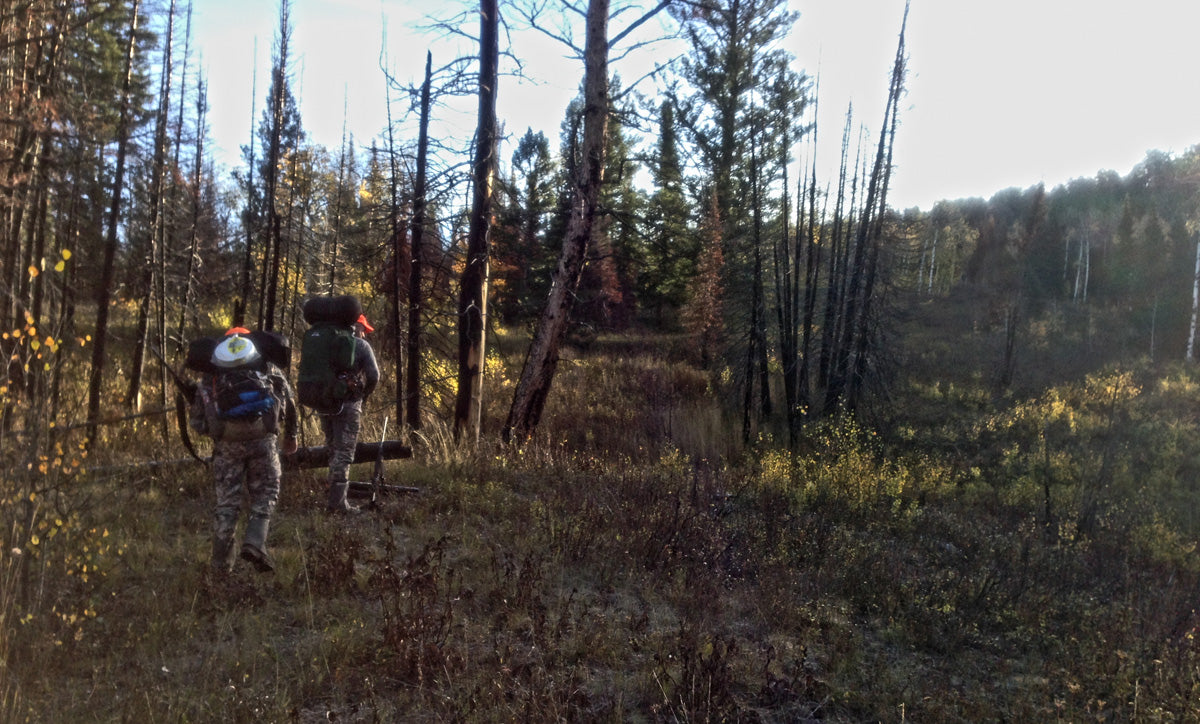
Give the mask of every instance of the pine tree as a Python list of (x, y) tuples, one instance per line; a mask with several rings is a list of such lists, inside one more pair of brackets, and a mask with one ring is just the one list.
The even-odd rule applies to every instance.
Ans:
[(550, 152), (548, 139), (541, 132), (527, 131), (518, 142), (511, 161), (511, 177), (501, 186), (502, 192), (498, 196), (497, 222), (493, 232), (493, 296), (498, 313), (508, 322), (527, 321), (533, 317), (540, 301), (546, 297), (554, 258), (547, 239), (552, 216), (557, 204), (555, 183), (558, 167)]
[(645, 239), (636, 287), (641, 308), (651, 314), (657, 324), (665, 324), (686, 303), (688, 284), (697, 271), (700, 247), (698, 236), (689, 230), (690, 209), (685, 194), (683, 175), (679, 156), (677, 130), (672, 102), (666, 101), (661, 104), (658, 143), (650, 164), (655, 189), (648, 202)]
[(749, 132), (753, 127), (752, 94), (756, 88), (765, 88), (775, 81), (776, 69), (789, 66), (789, 55), (779, 44), (790, 30), (797, 16), (787, 9), (786, 0), (702, 0), (696, 3), (672, 5), (672, 12), (680, 23), (692, 50), (682, 60), (681, 76), (695, 93), (676, 94), (676, 119), (698, 151), (712, 183), (725, 231), (727, 249), (741, 237), (749, 222), (749, 210), (739, 201), (749, 197)]
[(259, 289), (261, 297), (258, 327), (265, 330), (275, 330), (283, 249), (283, 225), (286, 208), (282, 209), (286, 195), (280, 183), (291, 153), (298, 151), (303, 137), (298, 109), (290, 87), (290, 49), (292, 30), (290, 20), (291, 0), (282, 0), (280, 4), (279, 25), (267, 104), (257, 131), (265, 154), (258, 174), (263, 181), (263, 201), (265, 214), (261, 224), (259, 238), (261, 260)]

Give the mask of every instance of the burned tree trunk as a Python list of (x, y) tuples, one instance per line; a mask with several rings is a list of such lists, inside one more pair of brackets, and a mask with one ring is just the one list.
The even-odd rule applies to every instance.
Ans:
[(141, 3), (135, 0), (132, 8), (122, 88), (122, 94), (117, 132), (117, 152), (110, 209), (107, 221), (104, 251), (96, 302), (97, 310), (89, 386), (87, 447), (94, 442), (98, 432), (97, 423), (99, 416), (103, 374), (106, 363), (106, 340), (108, 332), (108, 313), (112, 292), (116, 251), (118, 244), (117, 236), (124, 181), (127, 150), (130, 139), (131, 123), (131, 89), (133, 74), (133, 65), (137, 44), (137, 28)]
[[(371, 462), (381, 459), (385, 460), (406, 459), (412, 456), (412, 449), (400, 441), (387, 440), (380, 442), (358, 442), (352, 464)], [(282, 467), (288, 470), (328, 467), (331, 452), (326, 446), (301, 447), (293, 454), (280, 456)]]
[(603, 179), (608, 113), (608, 0), (590, 0), (586, 20), (584, 99), (584, 130), (581, 166), (572, 190), (570, 215), (561, 253), (553, 275), (551, 290), (531, 343), (503, 433), (504, 440), (522, 442), (530, 436), (540, 420), (556, 369), (559, 348), (567, 330), (571, 309), (584, 264), (584, 259), (591, 237)]
[(432, 74), (432, 53), (427, 53), (424, 82), (421, 89), (420, 122), (418, 137), (417, 162), (413, 193), (413, 212), (411, 226), (411, 263), (409, 274), (408, 322), (406, 388), (405, 392), (406, 404), (405, 416), (397, 419), (404, 419), (413, 431), (421, 428), (420, 407), (421, 352), (421, 318), (424, 300), (422, 294), (421, 278), (427, 203), (428, 129), (430, 117)]
[(498, 77), (499, 49), (498, 43), (499, 19), (497, 0), (481, 0), (481, 45), (479, 91), (479, 117), (473, 171), (473, 200), (468, 235), (467, 258), (462, 276), (458, 310), (458, 366), (454, 434), (459, 441), (465, 436), (478, 437), (481, 423), (482, 381), (485, 357), (485, 330), (489, 257), (488, 240), (490, 229), (498, 129), (496, 115), (496, 97)]

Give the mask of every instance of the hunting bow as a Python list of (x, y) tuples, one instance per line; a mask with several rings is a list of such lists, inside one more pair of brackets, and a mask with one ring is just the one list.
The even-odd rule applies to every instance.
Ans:
[(191, 440), (187, 416), (187, 406), (191, 404), (198, 389), (198, 384), (182, 378), (165, 360), (157, 348), (153, 345), (148, 345), (154, 355), (171, 376), (177, 388), (175, 403), (176, 418), (182, 442), (190, 455), (198, 461), (208, 465), (209, 461), (198, 454)]
[(388, 417), (385, 416), (378, 449), (378, 452), (373, 471), (372, 484), (372, 494), (370, 505), (372, 508), (376, 507), (380, 492), (380, 488), (384, 474), (384, 465), (383, 444), (386, 439), (386, 434), (388, 423)]

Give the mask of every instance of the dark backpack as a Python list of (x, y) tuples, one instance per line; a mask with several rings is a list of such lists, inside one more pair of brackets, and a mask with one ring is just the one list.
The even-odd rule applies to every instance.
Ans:
[(331, 324), (317, 324), (307, 329), (302, 340), (301, 355), (297, 380), (297, 392), (300, 403), (322, 414), (337, 414), (345, 401), (353, 399), (358, 392), (357, 377), (354, 370), (356, 359), (356, 338), (353, 328)]
[(351, 295), (321, 296), (308, 299), (303, 306), (303, 318), (310, 326), (303, 336), (297, 382), (297, 393), (300, 403), (322, 414), (337, 414), (347, 400), (355, 399), (359, 386), (355, 368), (356, 341), (353, 326), (363, 311), (359, 300)]
[(267, 371), (257, 365), (222, 370), (212, 376), (212, 388), (208, 397), (212, 409), (209, 416), (214, 422), (209, 424), (217, 429), (210, 431), (215, 439), (226, 440), (248, 440), (259, 439), (277, 431), (279, 415), (281, 406)]

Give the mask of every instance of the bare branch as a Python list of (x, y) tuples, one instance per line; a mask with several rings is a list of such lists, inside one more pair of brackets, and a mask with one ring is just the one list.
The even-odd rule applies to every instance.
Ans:
[(622, 100), (628, 95), (635, 90), (638, 85), (649, 78), (654, 77), (673, 64), (677, 60), (679, 56), (664, 62), (656, 64), (655, 67), (633, 81), (626, 87), (619, 91), (614, 93), (612, 97), (614, 104), (618, 101)]
[(659, 4), (614, 37), (609, 40), (608, 47), (613, 48), (632, 32), (646, 22), (652, 17), (657, 14), (670, 5), (673, 0), (661, 0)]

